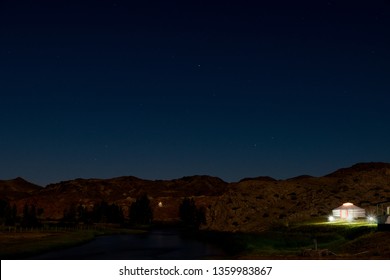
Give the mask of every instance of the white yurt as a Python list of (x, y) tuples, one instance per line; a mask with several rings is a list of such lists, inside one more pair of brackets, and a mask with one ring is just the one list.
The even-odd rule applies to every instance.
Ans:
[(345, 203), (339, 207), (332, 210), (332, 213), (335, 218), (344, 219), (348, 219), (365, 218), (366, 216), (365, 209), (359, 207), (354, 205), (353, 203), (349, 202)]

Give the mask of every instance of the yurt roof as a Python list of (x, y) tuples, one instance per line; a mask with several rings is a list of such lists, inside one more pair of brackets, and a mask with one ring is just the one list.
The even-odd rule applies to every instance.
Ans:
[(337, 208), (333, 209), (336, 210), (351, 209), (361, 210), (365, 210), (364, 209), (354, 205), (353, 203), (348, 202), (346, 203), (345, 203)]

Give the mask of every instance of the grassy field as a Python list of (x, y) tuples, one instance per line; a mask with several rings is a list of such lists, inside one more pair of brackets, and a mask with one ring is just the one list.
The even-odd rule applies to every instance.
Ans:
[(45, 252), (69, 247), (85, 243), (94, 239), (95, 237), (103, 235), (124, 234), (130, 234), (139, 233), (145, 231), (136, 230), (113, 228), (109, 228), (105, 229), (98, 229), (82, 230), (68, 231), (59, 229), (55, 231), (42, 231), (36, 230), (20, 232), (21, 231), (12, 232), (4, 231), (0, 231), (0, 242), (1, 246), (0, 253), (0, 259), (22, 259), (27, 258), (30, 256)]
[(247, 235), (237, 236), (235, 242), (241, 250), (237, 252), (238, 258), (251, 259), (390, 259), (390, 244), (389, 240), (390, 236), (390, 232), (377, 232), (376, 225), (365, 221), (345, 222), (324, 222), (312, 221), (283, 228), (279, 228), (260, 234)]
[(276, 227), (268, 231), (254, 234), (242, 233), (205, 233), (204, 238), (218, 245), (227, 252), (228, 258), (237, 259), (390, 259), (390, 232), (377, 232), (377, 225), (365, 221), (343, 222), (326, 222), (319, 220), (313, 220), (308, 222), (284, 226)]

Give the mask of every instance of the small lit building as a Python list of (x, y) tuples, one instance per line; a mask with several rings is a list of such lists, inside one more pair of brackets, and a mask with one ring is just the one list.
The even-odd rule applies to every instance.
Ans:
[(348, 202), (332, 210), (333, 217), (337, 219), (343, 219), (350, 220), (360, 218), (365, 218), (366, 216), (365, 209), (359, 207), (354, 205), (353, 203)]

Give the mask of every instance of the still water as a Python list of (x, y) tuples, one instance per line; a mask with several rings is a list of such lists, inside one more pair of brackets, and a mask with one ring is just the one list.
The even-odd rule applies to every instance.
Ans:
[(88, 243), (78, 246), (66, 249), (50, 252), (33, 257), (32, 259), (36, 259), (47, 260), (51, 259), (58, 260), (80, 260), (84, 259), (99, 260), (103, 259), (106, 260), (143, 259), (218, 259), (224, 257), (224, 252), (211, 244), (197, 240), (192, 239), (184, 236), (178, 231), (170, 229), (163, 229), (161, 230), (156, 230), (143, 234), (123, 235), (103, 236), (99, 237)]

